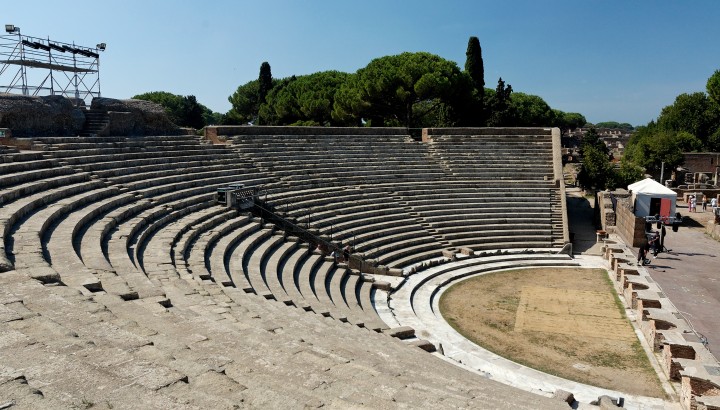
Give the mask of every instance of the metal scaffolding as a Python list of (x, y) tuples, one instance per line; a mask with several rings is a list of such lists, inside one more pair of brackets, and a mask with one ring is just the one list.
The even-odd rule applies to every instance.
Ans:
[(93, 97), (100, 97), (99, 52), (105, 50), (105, 43), (101, 43), (94, 47), (87, 47), (29, 36), (21, 35), (19, 28), (12, 25), (5, 25), (6, 34), (0, 35), (0, 92), (21, 94), (30, 96), (47, 95), (60, 95), (75, 99), (77, 104), (82, 100), (89, 104)]

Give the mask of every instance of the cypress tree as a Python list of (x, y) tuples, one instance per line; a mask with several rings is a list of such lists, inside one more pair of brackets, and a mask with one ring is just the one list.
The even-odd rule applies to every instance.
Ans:
[(267, 94), (268, 94), (272, 87), (272, 79), (271, 68), (268, 62), (263, 62), (260, 67), (259, 80), (259, 89), (258, 93), (259, 103), (258, 105), (265, 103)]
[(484, 122), (483, 120), (485, 108), (484, 107), (484, 88), (485, 84), (484, 77), (484, 65), (482, 57), (482, 51), (478, 37), (472, 36), (469, 39), (466, 54), (465, 70), (471, 78), (476, 94), (477, 103), (478, 103), (477, 111), (480, 115), (480, 125)]
[(478, 37), (472, 36), (469, 38), (466, 55), (465, 69), (472, 79), (474, 87), (479, 93), (484, 94), (484, 88), (485, 84), (484, 77), (484, 67), (481, 48)]

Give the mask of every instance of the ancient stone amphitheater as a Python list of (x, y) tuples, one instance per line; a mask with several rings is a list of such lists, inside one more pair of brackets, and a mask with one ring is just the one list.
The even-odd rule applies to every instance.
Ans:
[[(261, 127), (211, 128), (209, 138), (187, 136), (15, 138), (12, 146), (0, 146), (0, 225), (3, 237), (0, 258), (0, 406), (23, 408), (408, 408), (569, 408), (565, 402), (507, 386), (457, 366), (438, 349), (440, 344), (391, 319), (387, 299), (426, 266), (460, 261), (476, 270), (492, 269), (492, 253), (505, 253), (501, 267), (574, 265), (573, 259), (561, 252), (568, 238), (557, 129), (427, 129), (419, 141), (399, 129), (332, 129)], [(354, 248), (349, 264), (252, 214), (218, 204), (213, 198), (217, 189), (233, 183), (262, 187), (263, 203), (320, 238)], [(426, 307), (417, 307), (418, 315), (428, 314)]]

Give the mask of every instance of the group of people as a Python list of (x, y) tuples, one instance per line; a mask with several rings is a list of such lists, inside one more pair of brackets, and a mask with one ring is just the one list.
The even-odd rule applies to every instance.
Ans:
[[(697, 203), (698, 201), (695, 195), (691, 195), (688, 199), (688, 212), (697, 212)], [(702, 207), (702, 211), (705, 212), (707, 209), (707, 205), (708, 203), (706, 195), (702, 195), (700, 202)], [(710, 205), (713, 213), (718, 206), (717, 198), (713, 197), (710, 201)]]

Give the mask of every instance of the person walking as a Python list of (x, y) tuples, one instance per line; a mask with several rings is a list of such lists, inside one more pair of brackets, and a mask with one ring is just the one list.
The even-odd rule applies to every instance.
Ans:
[(705, 212), (706, 212), (707, 206), (707, 196), (705, 195), (703, 195), (702, 200), (702, 211)]
[(691, 194), (689, 202), (689, 207), (688, 211), (691, 212), (696, 212), (696, 198), (693, 194), (692, 196)]
[(717, 203), (717, 199), (716, 197), (712, 197), (710, 202), (711, 208), (713, 213), (715, 213), (715, 209), (716, 209), (718, 205)]
[(640, 246), (638, 250), (638, 256), (637, 261), (638, 265), (642, 266), (649, 263), (649, 261), (647, 258), (647, 253), (649, 249), (649, 244), (646, 238)]

